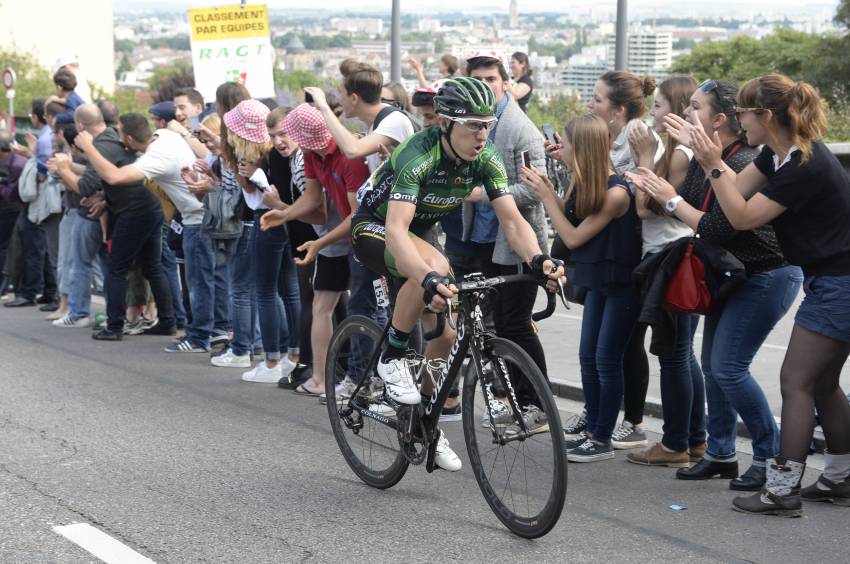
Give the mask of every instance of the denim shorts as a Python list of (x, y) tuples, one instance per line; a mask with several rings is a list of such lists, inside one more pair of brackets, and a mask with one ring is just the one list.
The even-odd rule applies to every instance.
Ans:
[(808, 330), (844, 342), (850, 342), (850, 275), (844, 276), (806, 276), (803, 285), (805, 297), (795, 317), (796, 323)]

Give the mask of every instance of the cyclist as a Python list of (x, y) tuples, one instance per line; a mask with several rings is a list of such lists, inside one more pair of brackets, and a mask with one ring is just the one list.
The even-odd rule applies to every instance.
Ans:
[[(450, 282), (448, 261), (439, 250), (421, 237), (427, 230), (459, 206), (476, 186), (483, 186), (510, 244), (521, 258), (537, 271), (556, 281), (563, 276), (563, 266), (543, 253), (532, 228), (522, 216), (508, 191), (505, 167), (497, 150), (488, 140), (488, 131), (497, 122), (495, 97), (491, 88), (477, 78), (461, 77), (445, 80), (434, 98), (434, 110), (438, 117), (439, 127), (431, 127), (406, 139), (374, 174), (352, 223), (352, 238), (357, 258), (375, 272), (404, 279), (396, 298), (387, 344), (377, 368), (389, 397), (400, 403), (414, 405), (431, 395), (434, 383), (423, 377), (421, 395), (405, 358), (410, 332), (423, 313), (423, 302), (432, 312), (442, 312), (457, 290)], [(445, 359), (456, 336), (447, 323), (442, 336), (429, 342), (425, 352), (428, 359)], [(461, 463), (441, 431), (436, 452), (437, 466), (452, 471), (460, 470)], [(427, 328), (434, 328), (434, 317), (428, 316), (422, 323)]]

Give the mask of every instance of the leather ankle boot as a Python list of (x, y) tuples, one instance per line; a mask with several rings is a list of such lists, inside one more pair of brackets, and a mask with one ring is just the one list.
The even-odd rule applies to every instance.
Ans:
[(802, 517), (802, 504), (800, 492), (800, 483), (806, 464), (791, 460), (787, 460), (783, 465), (779, 465), (775, 459), (768, 459), (766, 473), (766, 483), (758, 493), (745, 497), (738, 497), (733, 500), (733, 508), (737, 511), (754, 514), (765, 515), (774, 515), (786, 517)]
[(732, 461), (727, 462), (717, 461), (711, 461), (704, 458), (691, 468), (682, 468), (676, 471), (676, 478), (684, 480), (705, 480), (717, 477), (728, 479), (733, 479), (738, 477), (738, 461)]
[(766, 470), (764, 466), (758, 466), (752, 465), (746, 472), (739, 477), (732, 480), (729, 486), (731, 490), (742, 491), (759, 491), (766, 481)]

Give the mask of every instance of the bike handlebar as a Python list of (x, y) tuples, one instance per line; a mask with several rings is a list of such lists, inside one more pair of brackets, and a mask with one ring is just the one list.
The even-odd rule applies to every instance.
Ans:
[[(532, 282), (543, 287), (549, 279), (531, 274), (516, 274), (489, 278), (472, 279), (459, 282), (456, 286), (459, 294), (483, 290), (487, 291), (504, 284), (522, 282)], [(550, 317), (556, 309), (556, 294), (560, 297), (562, 302), (567, 309), (569, 308), (564, 292), (563, 285), (558, 281), (559, 288), (557, 293), (547, 292), (547, 305), (545, 309), (532, 314), (532, 320), (536, 322)], [(434, 330), (427, 332), (422, 336), (426, 340), (431, 340), (439, 336), (443, 333), (447, 316), (451, 327), (455, 328), (451, 320), (451, 303), (449, 301), (447, 311), (438, 313), (436, 326)]]

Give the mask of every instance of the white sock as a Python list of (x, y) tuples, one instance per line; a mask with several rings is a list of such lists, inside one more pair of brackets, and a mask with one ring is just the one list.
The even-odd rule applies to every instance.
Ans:
[[(827, 451), (825, 454), (825, 467), (822, 476), (832, 482), (837, 483), (846, 479), (850, 474), (850, 453), (840, 454), (834, 454)], [(818, 480), (817, 485), (819, 490), (829, 490), (830, 488)]]

